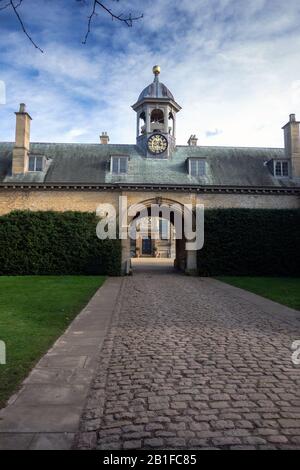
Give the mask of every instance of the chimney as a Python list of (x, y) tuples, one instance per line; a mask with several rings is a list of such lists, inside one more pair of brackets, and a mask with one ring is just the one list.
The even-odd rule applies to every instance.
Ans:
[(285, 152), (286, 158), (290, 159), (292, 176), (294, 178), (300, 178), (300, 132), (299, 125), (300, 127), (300, 122), (296, 120), (295, 114), (291, 114), (289, 118), (289, 122), (283, 127), (284, 133), (284, 140)]
[(102, 135), (100, 135), (100, 140), (101, 144), (108, 144), (109, 142), (109, 135), (108, 137), (107, 132), (102, 132)]
[(28, 155), (30, 147), (30, 121), (32, 120), (30, 116), (26, 111), (26, 105), (23, 103), (20, 104), (19, 112), (16, 112), (16, 126), (15, 141), (15, 145), (13, 149), (12, 170), (13, 175), (25, 173), (28, 169)]
[(197, 139), (196, 135), (191, 135), (188, 141), (188, 145), (191, 146), (197, 146), (198, 137)]

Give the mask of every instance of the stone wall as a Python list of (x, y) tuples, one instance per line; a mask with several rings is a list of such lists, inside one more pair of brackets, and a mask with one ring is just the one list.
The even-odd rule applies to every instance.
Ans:
[(0, 216), (13, 210), (32, 210), (77, 211), (82, 211), (95, 212), (98, 205), (102, 203), (111, 203), (118, 207), (118, 194), (114, 192), (79, 191), (59, 190), (43, 190), (39, 191), (33, 190), (0, 190)]
[(102, 203), (112, 203), (117, 209), (119, 195), (127, 195), (129, 205), (153, 199), (158, 198), (183, 204), (190, 204), (201, 203), (205, 205), (205, 208), (274, 208), (279, 209), (300, 207), (300, 197), (293, 195), (258, 195), (236, 194), (196, 194), (173, 192), (142, 192), (138, 191), (127, 192), (80, 190), (7, 190), (0, 190), (0, 215), (7, 213), (13, 210), (49, 210), (64, 211), (69, 210), (88, 211), (95, 212), (98, 205)]
[(233, 208), (266, 209), (293, 209), (300, 208), (300, 196), (292, 195), (258, 195), (236, 194), (206, 194), (197, 196), (197, 203), (201, 203), (205, 205), (205, 208)]

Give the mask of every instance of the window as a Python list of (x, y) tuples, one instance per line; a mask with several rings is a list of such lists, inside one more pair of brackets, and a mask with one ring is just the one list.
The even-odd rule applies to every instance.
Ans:
[(29, 161), (28, 170), (32, 172), (39, 172), (43, 171), (44, 167), (44, 157), (42, 156), (29, 156)]
[(128, 159), (127, 157), (121, 156), (119, 157), (111, 157), (111, 172), (115, 174), (125, 174), (127, 173)]
[(194, 177), (205, 176), (206, 172), (206, 163), (204, 159), (190, 159), (189, 162), (189, 174)]
[(288, 177), (289, 175), (289, 168), (288, 161), (276, 161), (275, 159), (274, 164), (274, 175), (278, 177)]

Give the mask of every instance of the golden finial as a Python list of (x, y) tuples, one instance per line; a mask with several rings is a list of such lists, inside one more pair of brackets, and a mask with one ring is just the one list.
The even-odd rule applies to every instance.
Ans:
[(159, 75), (161, 70), (159, 65), (155, 65), (153, 68), (153, 71), (154, 75)]

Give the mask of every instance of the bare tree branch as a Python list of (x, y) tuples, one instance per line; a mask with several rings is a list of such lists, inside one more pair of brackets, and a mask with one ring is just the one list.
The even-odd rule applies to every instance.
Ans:
[(37, 49), (42, 53), (45, 52), (36, 44), (28, 33), (24, 25), (23, 21), (20, 16), (17, 10), (18, 7), (22, 4), (23, 0), (19, 0), (19, 3), (15, 5), (13, 1), (14, 0), (10, 0), (10, 4), (19, 22), (24, 33), (32, 44)]
[[(97, 15), (97, 7), (102, 8), (105, 12), (111, 16), (112, 20), (116, 20), (125, 23), (128, 27), (132, 27), (133, 22), (137, 21), (143, 18), (143, 14), (133, 17), (130, 12), (126, 17), (122, 14), (117, 15), (109, 8), (103, 3), (99, 0), (92, 0), (92, 9), (91, 13), (88, 17), (87, 31), (84, 39), (81, 44), (86, 44), (89, 36), (91, 32), (91, 27), (93, 18)], [(0, 6), (0, 11), (11, 8), (19, 23), (23, 32), (35, 48), (39, 50), (42, 54), (44, 52), (30, 36), (19, 12), (18, 13), (18, 8), (23, 4), (23, 0), (19, 0), (16, 4), (16, 0), (0, 0)], [(87, 0), (75, 0), (82, 3), (87, 4)], [(1, 6), (1, 4), (5, 1), (7, 2)]]
[[(8, 3), (5, 4), (7, 5), (3, 5), (5, 6), (0, 7), (0, 11), (5, 9), (11, 6), (9, 1)], [(1, 3), (2, 0), (0, 0)]]
[(121, 22), (124, 22), (128, 27), (132, 27), (134, 21), (136, 21), (143, 18), (143, 14), (140, 15), (136, 17), (132, 17), (131, 13), (128, 14), (128, 16), (123, 18), (123, 14), (118, 15), (114, 14), (111, 10), (98, 0), (93, 0), (92, 12), (88, 18), (88, 25), (86, 34), (84, 39), (82, 43), (86, 45), (88, 37), (91, 31), (91, 25), (93, 18), (97, 15), (96, 11), (97, 5), (103, 9), (111, 16), (112, 20), (117, 20)]
[(86, 44), (87, 42), (87, 40), (91, 30), (91, 25), (93, 17), (96, 15), (96, 3), (94, 0), (93, 8), (91, 13), (89, 17), (88, 18), (88, 22), (87, 31), (84, 40), (83, 39), (82, 44)]

